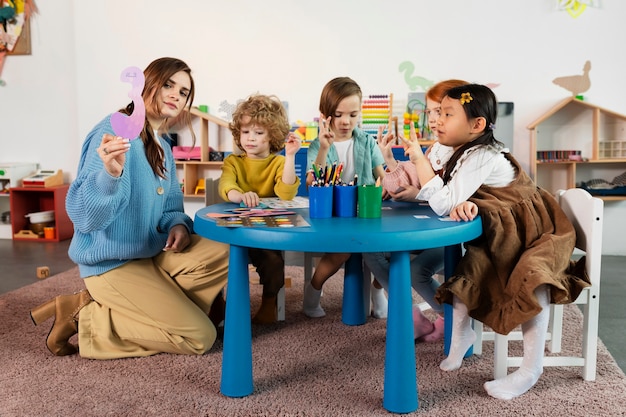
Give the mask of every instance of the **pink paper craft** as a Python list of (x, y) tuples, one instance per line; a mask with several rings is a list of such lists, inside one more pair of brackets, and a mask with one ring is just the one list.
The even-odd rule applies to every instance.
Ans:
[(145, 107), (143, 99), (141, 95), (145, 84), (145, 78), (142, 70), (137, 67), (128, 67), (122, 71), (120, 78), (121, 82), (127, 82), (131, 84), (132, 88), (128, 95), (132, 100), (134, 106), (133, 113), (129, 116), (119, 112), (112, 114), (111, 119), (111, 124), (114, 132), (118, 136), (132, 140), (136, 139), (144, 127), (145, 121)]

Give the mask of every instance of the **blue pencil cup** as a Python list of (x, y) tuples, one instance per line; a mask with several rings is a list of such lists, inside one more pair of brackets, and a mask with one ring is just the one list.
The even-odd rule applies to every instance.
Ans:
[(309, 214), (310, 218), (328, 218), (332, 217), (333, 207), (333, 187), (329, 186), (314, 186), (308, 188), (309, 194)]
[(337, 217), (356, 217), (357, 213), (357, 186), (335, 186), (333, 192), (333, 215)]

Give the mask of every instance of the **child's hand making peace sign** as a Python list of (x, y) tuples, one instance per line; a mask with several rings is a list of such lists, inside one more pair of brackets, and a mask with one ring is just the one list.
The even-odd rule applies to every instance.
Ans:
[(329, 149), (333, 142), (335, 137), (334, 133), (331, 128), (332, 117), (330, 115), (326, 118), (324, 114), (320, 114), (319, 128), (319, 132), (318, 137), (320, 144), (321, 149)]
[(399, 135), (403, 142), (405, 150), (405, 155), (409, 156), (411, 162), (415, 162), (425, 157), (424, 153), (420, 144), (418, 140), (416, 131), (413, 122), (410, 125), (410, 135), (409, 139), (405, 139), (403, 135)]

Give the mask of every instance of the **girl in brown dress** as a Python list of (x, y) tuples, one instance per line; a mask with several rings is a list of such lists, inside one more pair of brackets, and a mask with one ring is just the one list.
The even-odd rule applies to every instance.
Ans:
[(463, 356), (476, 339), (469, 317), (479, 320), (501, 334), (506, 334), (519, 325), (523, 326), (524, 358), (519, 369), (505, 377), (485, 383), (487, 393), (495, 398), (511, 399), (522, 395), (535, 385), (543, 370), (543, 355), (549, 317), (549, 303), (571, 303), (589, 282), (584, 272), (574, 273), (570, 261), (576, 238), (574, 229), (555, 199), (546, 191), (536, 186), (515, 160), (494, 136), (497, 107), (496, 97), (490, 89), (481, 85), (472, 84), (449, 89), (441, 104), (441, 114), (437, 124), (438, 141), (454, 148), (454, 153), (446, 165), (442, 177), (436, 175), (414, 136), (407, 143), (407, 153), (416, 166), (421, 186), (418, 198), (426, 201), (439, 216), (449, 215), (455, 221), (471, 221), (480, 213), (483, 225), (483, 235), (466, 245), (466, 252), (452, 277), (438, 289), (436, 300), (453, 305), (452, 337), (449, 355), (439, 366), (443, 371), (452, 371), (461, 367)]

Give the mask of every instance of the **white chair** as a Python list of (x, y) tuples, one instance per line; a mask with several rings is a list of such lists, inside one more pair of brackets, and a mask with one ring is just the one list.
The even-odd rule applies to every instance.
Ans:
[[(600, 282), (602, 245), (603, 211), (603, 200), (593, 197), (585, 190), (577, 188), (565, 190), (558, 190), (556, 197), (560, 205), (574, 226), (577, 235), (576, 248), (586, 254), (586, 270), (591, 282), (591, 286), (584, 289), (574, 303), (583, 305), (583, 327), (582, 352), (580, 356), (545, 356), (543, 366), (577, 366), (583, 368), (583, 379), (589, 381), (595, 380), (596, 376)], [(508, 357), (508, 340), (522, 340), (521, 331), (514, 331), (505, 336), (492, 332), (483, 331), (482, 323), (475, 321), (474, 326), (477, 335), (477, 339), (474, 345), (474, 353), (478, 354), (482, 353), (482, 341), (494, 340), (494, 378), (498, 379), (507, 375), (508, 367), (519, 367), (522, 361), (522, 357)], [(553, 305), (551, 307), (551, 316), (548, 331), (549, 349), (551, 353), (559, 353), (561, 348), (563, 305)]]
[[(204, 181), (205, 191), (205, 205), (208, 206), (214, 204), (223, 202), (223, 199), (220, 197), (218, 192), (219, 178), (214, 179), (214, 178), (207, 177)], [(285, 321), (285, 285), (279, 291), (277, 298), (277, 317), (278, 321)]]

